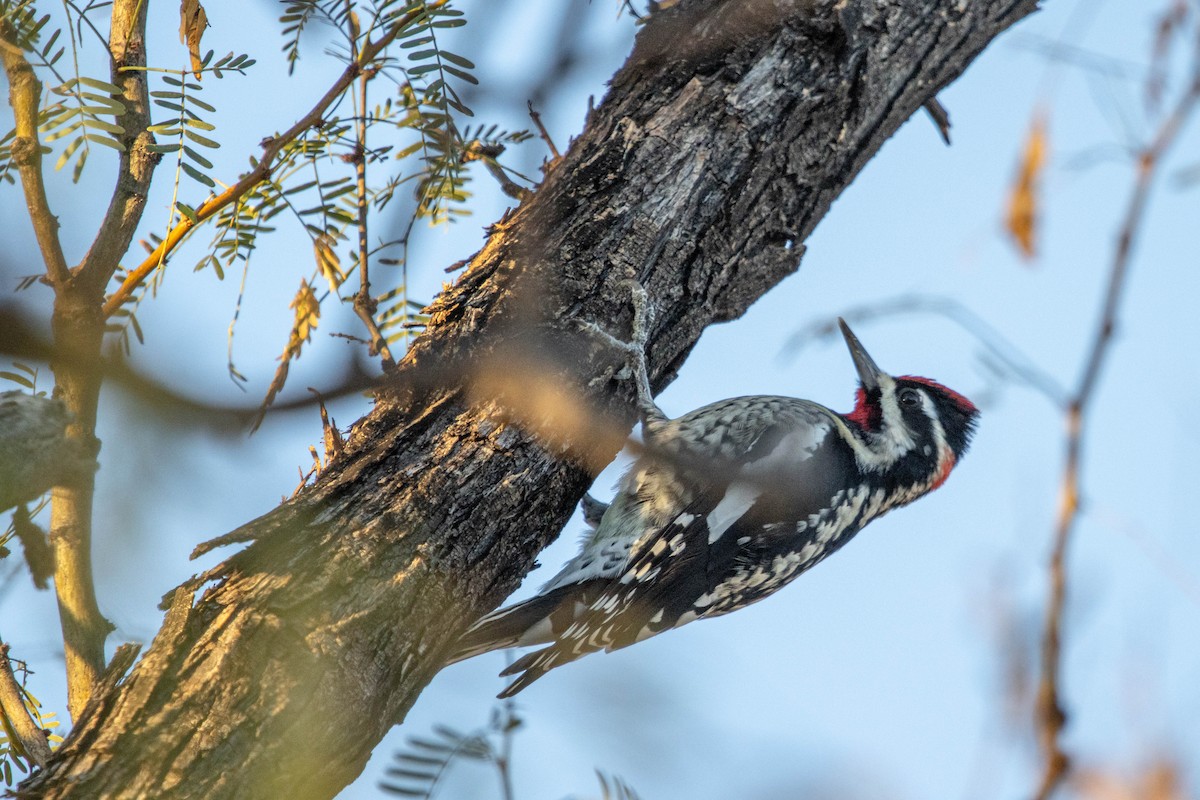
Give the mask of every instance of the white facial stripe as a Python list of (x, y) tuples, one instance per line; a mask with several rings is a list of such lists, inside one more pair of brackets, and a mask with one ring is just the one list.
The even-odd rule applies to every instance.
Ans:
[[(881, 394), (882, 429), (885, 433), (867, 433), (866, 442), (861, 441), (838, 419), (838, 423), (846, 433), (852, 433), (847, 438), (853, 447), (858, 465), (865, 471), (881, 472), (885, 470), (917, 446), (912, 432), (904, 423), (894, 381), (889, 376), (880, 376)], [(940, 467), (948, 457), (953, 457), (935, 403), (926, 390), (915, 388), (922, 401), (922, 411), (931, 422), (931, 428)]]
[(911, 433), (904, 422), (896, 392), (896, 383), (889, 375), (879, 375), (882, 419), (880, 432), (868, 432), (864, 444), (856, 435), (850, 435), (848, 439), (853, 447), (859, 467), (865, 471), (874, 472), (884, 471), (916, 446)]
[(932, 399), (928, 397), (923, 390), (921, 394), (925, 404), (925, 411), (930, 420), (937, 453), (937, 467), (934, 474), (944, 476), (947, 472), (947, 461), (952, 461), (955, 457), (954, 453), (947, 440), (944, 429)]

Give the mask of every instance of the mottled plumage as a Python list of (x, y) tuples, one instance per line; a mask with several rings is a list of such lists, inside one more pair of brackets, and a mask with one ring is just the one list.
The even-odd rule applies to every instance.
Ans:
[(764, 598), (840, 548), (869, 521), (938, 487), (967, 449), (978, 412), (966, 398), (926, 378), (892, 377), (879, 370), (846, 326), (841, 325), (862, 382), (855, 409), (844, 416), (807, 400), (773, 396), (738, 397), (715, 403), (670, 420), (653, 405), (644, 373), (639, 379), (647, 451), (623, 477), (611, 506), (589, 500), (584, 513), (596, 527), (577, 554), (535, 597), (485, 616), (464, 635), (454, 661), (499, 648), (540, 644), (548, 645), (520, 658), (502, 674), (519, 676), (500, 696), (515, 694), (547, 671), (594, 651), (619, 649), (693, 620), (725, 614)]

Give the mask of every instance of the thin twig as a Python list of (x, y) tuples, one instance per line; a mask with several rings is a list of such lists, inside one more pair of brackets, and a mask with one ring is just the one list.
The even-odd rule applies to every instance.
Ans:
[[(913, 294), (878, 303), (854, 307), (844, 310), (841, 315), (849, 322), (854, 323), (900, 314), (935, 314), (949, 319), (975, 338), (1003, 367), (1012, 377), (1045, 396), (1056, 408), (1065, 409), (1069, 402), (1067, 390), (1050, 374), (1039, 367), (1015, 345), (975, 313), (961, 303), (949, 298)], [(835, 317), (815, 322), (799, 330), (790, 337), (784, 348), (784, 354), (792, 354), (799, 350), (808, 340), (839, 335)]]
[[(501, 796), (502, 800), (514, 800), (515, 796), (512, 774), (512, 762), (514, 739), (514, 733), (520, 725), (515, 713), (515, 702), (510, 698), (506, 698), (499, 709), (500, 743), (499, 752), (495, 754), (494, 761), (500, 781)], [(512, 657), (506, 653), (510, 662)]]
[(552, 163), (556, 163), (561, 159), (561, 155), (555, 145), (549, 133), (542, 122), (541, 115), (534, 109), (532, 101), (528, 101), (528, 107), (529, 113), (531, 118), (538, 130), (541, 137), (547, 144), (552, 154)]
[(166, 236), (146, 259), (128, 273), (120, 287), (109, 296), (104, 305), (103, 312), (106, 318), (114, 314), (145, 278), (155, 270), (160, 262), (175, 249), (191, 230), (246, 194), (270, 176), (276, 157), (292, 142), (307, 130), (320, 124), (326, 111), (335, 103), (360, 75), (403, 30), (430, 11), (445, 4), (449, 0), (437, 0), (412, 11), (397, 20), (379, 40), (366, 43), (356, 60), (349, 65), (308, 113), (281, 135), (265, 139), (262, 144), (263, 151), (254, 168), (226, 190), (202, 203), (196, 209), (195, 220), (185, 217)]
[(367, 96), (368, 82), (375, 73), (371, 70), (364, 70), (360, 78), (358, 105), (360, 110), (356, 124), (356, 139), (354, 157), (356, 172), (356, 192), (359, 272), (360, 285), (353, 302), (354, 311), (366, 328), (371, 339), (369, 353), (380, 356), (385, 370), (395, 367), (395, 361), (385, 338), (379, 328), (374, 317), (378, 304), (370, 291), (369, 266), (368, 216), (369, 204), (366, 174), (367, 150)]
[(1061, 647), (1067, 584), (1066, 557), (1079, 510), (1080, 480), (1087, 408), (1094, 397), (1100, 373), (1111, 352), (1110, 348), (1125, 287), (1134, 244), (1141, 229), (1149, 197), (1166, 152), (1174, 144), (1183, 125), (1190, 119), (1200, 99), (1200, 72), (1194, 72), (1191, 84), (1159, 128), (1152, 141), (1137, 154), (1135, 181), (1121, 227), (1111, 266), (1104, 305), (1076, 392), (1072, 396), (1066, 412), (1066, 453), (1059, 509), (1050, 564), (1050, 596), (1043, 625), (1041, 667), (1036, 710), (1039, 746), (1043, 757), (1043, 772), (1035, 797), (1039, 800), (1047, 800), (1062, 783), (1070, 769), (1070, 760), (1061, 745), (1061, 734), (1066, 722), (1066, 714), (1062, 708)]

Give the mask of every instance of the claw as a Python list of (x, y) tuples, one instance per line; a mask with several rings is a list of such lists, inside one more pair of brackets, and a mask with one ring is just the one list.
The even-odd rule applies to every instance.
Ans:
[(590, 321), (582, 324), (583, 329), (603, 340), (612, 347), (624, 353), (637, 390), (637, 404), (645, 436), (649, 437), (653, 429), (669, 420), (654, 402), (648, 372), (646, 353), (652, 308), (645, 289), (635, 280), (626, 281), (630, 289), (634, 315), (630, 341), (622, 341)]

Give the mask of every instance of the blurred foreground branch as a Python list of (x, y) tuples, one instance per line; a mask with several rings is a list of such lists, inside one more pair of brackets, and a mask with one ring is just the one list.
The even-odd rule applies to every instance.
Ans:
[(94, 457), (79, 447), (77, 442), (66, 437), (66, 428), (70, 417), (64, 405), (59, 401), (18, 391), (0, 392), (0, 511), (32, 500), (74, 475), (94, 471), (97, 465)]

